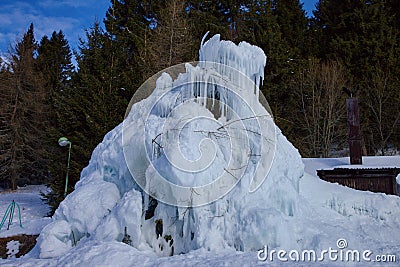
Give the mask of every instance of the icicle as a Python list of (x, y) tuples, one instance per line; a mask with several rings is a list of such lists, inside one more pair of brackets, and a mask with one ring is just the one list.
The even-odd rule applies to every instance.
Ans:
[(216, 83), (214, 78), (212, 77), (211, 76), (211, 81), (212, 89), (211, 93), (212, 95), (211, 94), (212, 100), (212, 109), (214, 109), (215, 101), (216, 93), (215, 86), (216, 88)]
[[(231, 107), (239, 108), (240, 103), (232, 98), (231, 93), (226, 90), (223, 86), (214, 86), (213, 83), (218, 84), (225, 83), (222, 79), (211, 77), (209, 71), (213, 70), (230, 81), (229, 90), (234, 90), (250, 104), (257, 102), (259, 98), (259, 87), (264, 78), (264, 70), (266, 62), (266, 57), (262, 49), (242, 41), (238, 46), (229, 41), (220, 41), (220, 35), (215, 35), (205, 42), (208, 32), (202, 39), (200, 50), (200, 62), (194, 78), (196, 80), (195, 87), (195, 95), (199, 97), (198, 102), (205, 107), (206, 103), (206, 98), (211, 95), (212, 99), (212, 107), (214, 107), (215, 97), (218, 93), (220, 100), (220, 110), (221, 116), (229, 119), (234, 115), (230, 112)], [(200, 80), (206, 83), (202, 86)], [(237, 74), (240, 70), (240, 75)]]

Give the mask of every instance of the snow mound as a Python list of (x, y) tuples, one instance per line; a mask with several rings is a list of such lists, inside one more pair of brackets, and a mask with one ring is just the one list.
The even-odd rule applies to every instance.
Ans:
[[(342, 234), (348, 234), (353, 244), (361, 244), (366, 239), (369, 246), (374, 244), (366, 237), (354, 234), (357, 230), (355, 217), (360, 215), (350, 211), (352, 190), (347, 191), (339, 189), (336, 185), (327, 185), (305, 173), (303, 163), (299, 153), (274, 124), (272, 116), (260, 102), (259, 85), (262, 81), (266, 59), (262, 49), (243, 42), (238, 45), (228, 41), (221, 41), (218, 34), (206, 42), (202, 41), (200, 52), (200, 62), (185, 65), (185, 71), (174, 78), (166, 71), (160, 75), (148, 97), (134, 104), (123, 122), (107, 134), (94, 151), (88, 166), (84, 169), (74, 191), (62, 202), (51, 223), (41, 233), (38, 243), (41, 258), (63, 256), (78, 243), (77, 249), (83, 249), (82, 244), (109, 242), (114, 247), (117, 241), (126, 243), (141, 251), (152, 251), (161, 256), (185, 253), (198, 249), (210, 251), (234, 250), (239, 251), (256, 251), (266, 246), (277, 249), (325, 249), (335, 243)], [(373, 216), (368, 229), (384, 220), (389, 230), (399, 228), (399, 211)], [(368, 205), (369, 210), (382, 207), (386, 198), (375, 197)], [(360, 200), (369, 196), (364, 192), (356, 192)], [(400, 207), (398, 199), (391, 199), (391, 206)], [(331, 222), (321, 218), (333, 215), (336, 221)], [(346, 214), (342, 214), (343, 208), (338, 203), (346, 204)], [(319, 195), (314, 202), (312, 197), (316, 191)], [(301, 186), (304, 179), (307, 189)], [(320, 189), (326, 189), (327, 194), (322, 193)], [(347, 225), (351, 231), (343, 229)], [(343, 228), (335, 226), (339, 223)]]

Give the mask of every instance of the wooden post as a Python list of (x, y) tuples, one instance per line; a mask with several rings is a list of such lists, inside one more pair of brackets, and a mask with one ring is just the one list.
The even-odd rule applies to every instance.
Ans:
[(359, 117), (358, 110), (358, 99), (352, 97), (346, 99), (347, 118), (348, 130), (349, 145), (350, 151), (350, 164), (362, 164), (361, 142), (360, 127)]

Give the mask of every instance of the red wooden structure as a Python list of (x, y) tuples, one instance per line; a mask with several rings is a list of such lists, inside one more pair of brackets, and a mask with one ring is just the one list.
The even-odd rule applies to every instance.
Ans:
[(336, 168), (332, 170), (317, 170), (318, 176), (323, 180), (328, 181), (334, 183), (338, 183), (345, 186), (360, 190), (367, 191), (376, 192), (380, 192), (388, 194), (396, 195), (398, 194), (397, 187), (396, 177), (400, 172), (400, 168), (372, 168), (368, 169), (344, 168)]
[(350, 164), (362, 164), (361, 143), (360, 126), (358, 108), (358, 102), (357, 98), (352, 97), (347, 99), (346, 100), (347, 117), (348, 131), (348, 138), (350, 153)]

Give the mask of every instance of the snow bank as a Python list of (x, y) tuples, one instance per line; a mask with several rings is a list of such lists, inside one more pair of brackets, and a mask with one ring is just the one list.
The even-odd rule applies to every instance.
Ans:
[(72, 234), (72, 230), (70, 225), (67, 221), (59, 219), (47, 225), (42, 231), (37, 241), (37, 243), (40, 249), (40, 258), (50, 258), (60, 256), (64, 254), (72, 248), (74, 238)]

